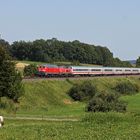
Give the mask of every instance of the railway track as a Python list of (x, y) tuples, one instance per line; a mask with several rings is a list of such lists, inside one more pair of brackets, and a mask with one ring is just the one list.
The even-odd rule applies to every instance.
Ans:
[(23, 78), (23, 82), (26, 81), (32, 81), (30, 82), (34, 81), (49, 80), (67, 80), (65, 79), (74, 80), (86, 80), (87, 79), (88, 80), (96, 78), (116, 78), (127, 77), (125, 78), (130, 77), (136, 77), (140, 78), (140, 75), (106, 75), (102, 76), (97, 75), (93, 76), (84, 76), (70, 77), (39, 77), (27, 78)]

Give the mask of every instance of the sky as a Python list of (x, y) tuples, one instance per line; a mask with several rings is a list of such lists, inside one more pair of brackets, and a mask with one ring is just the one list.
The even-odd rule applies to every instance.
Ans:
[(140, 0), (0, 0), (0, 31), (1, 37), (11, 43), (15, 41), (23, 40), (28, 41), (32, 41), (38, 39), (44, 39), (57, 38), (58, 40), (69, 41), (78, 40), (82, 42), (97, 45), (105, 46), (109, 48), (114, 55), (114, 57), (118, 57), (123, 60), (128, 60), (137, 59), (140, 54)]

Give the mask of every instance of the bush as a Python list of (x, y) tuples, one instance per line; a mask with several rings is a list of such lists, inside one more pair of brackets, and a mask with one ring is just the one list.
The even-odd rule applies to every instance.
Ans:
[(122, 101), (119, 100), (119, 94), (115, 94), (104, 91), (101, 93), (100, 94), (98, 93), (97, 92), (96, 86), (94, 85), (89, 81), (85, 81), (84, 83), (75, 85), (69, 90), (68, 94), (76, 101), (88, 101), (88, 105), (86, 107), (86, 111), (91, 112), (107, 112), (111, 111), (124, 112), (126, 111), (126, 103)]
[(70, 97), (71, 97), (76, 101), (86, 101), (90, 99), (95, 95), (97, 90), (96, 91), (96, 86), (94, 85), (89, 81), (85, 81), (84, 83), (80, 84), (78, 84), (74, 86), (70, 89), (68, 93)]
[(25, 66), (24, 71), (24, 76), (27, 76), (32, 77), (36, 75), (37, 73), (37, 66), (35, 64), (31, 64), (27, 66)]
[(96, 97), (96, 99), (94, 96), (94, 98), (90, 100), (88, 106), (87, 107), (87, 111), (97, 112), (95, 111), (100, 112), (100, 111), (103, 112), (107, 109), (106, 108), (104, 105), (104, 101), (100, 98)]
[(98, 95), (93, 97), (94, 98), (90, 100), (86, 108), (87, 111), (92, 112), (106, 112), (113, 111), (122, 112), (126, 111), (126, 103), (118, 100), (119, 96), (118, 96), (114, 94), (106, 93), (102, 93)]
[(71, 65), (74, 65), (79, 66), (80, 64), (80, 62), (78, 60), (76, 61), (71, 62)]
[(123, 94), (131, 94), (139, 92), (139, 88), (138, 85), (135, 84), (128, 81), (129, 82), (121, 82), (116, 85), (115, 90), (120, 93)]

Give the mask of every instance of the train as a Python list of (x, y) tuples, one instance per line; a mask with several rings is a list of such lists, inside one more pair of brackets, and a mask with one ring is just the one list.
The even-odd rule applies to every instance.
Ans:
[(39, 76), (48, 77), (57, 77), (68, 76), (66, 77), (75, 76), (94, 76), (99, 75), (97, 76), (110, 75), (139, 75), (140, 73), (140, 68), (135, 68), (119, 67), (109, 67), (93, 66), (60, 66), (49, 64), (43, 64), (38, 67), (38, 74)]

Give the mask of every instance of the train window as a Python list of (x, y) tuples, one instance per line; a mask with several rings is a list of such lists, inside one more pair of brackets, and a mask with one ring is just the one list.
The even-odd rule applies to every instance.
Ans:
[(88, 71), (88, 69), (73, 69), (73, 71)]
[(91, 69), (91, 71), (101, 71), (101, 69)]
[(132, 71), (130, 70), (124, 70), (127, 72)]
[(134, 72), (138, 72), (138, 70), (133, 70)]
[(122, 71), (122, 69), (116, 69), (116, 71)]
[(111, 69), (106, 69), (103, 71), (114, 71)]

